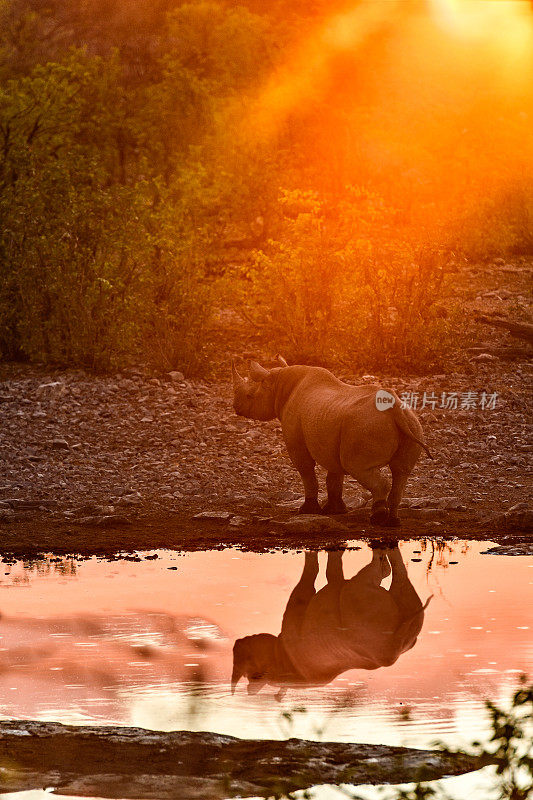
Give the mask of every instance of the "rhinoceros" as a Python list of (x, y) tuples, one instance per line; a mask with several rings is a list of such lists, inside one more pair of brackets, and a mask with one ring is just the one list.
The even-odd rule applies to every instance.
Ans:
[[(232, 693), (242, 677), (248, 678), (248, 694), (255, 694), (268, 684), (280, 688), (279, 700), (288, 687), (325, 685), (345, 671), (353, 668), (371, 670), (394, 664), (401, 654), (412, 648), (416, 642), (424, 621), (424, 611), (431, 597), (423, 605), (409, 578), (398, 547), (387, 549), (374, 549), (372, 560), (348, 581), (343, 576), (342, 551), (329, 551), (326, 571), (327, 585), (315, 593), (315, 582), (319, 569), (317, 552), (306, 552), (302, 576), (291, 595), (284, 614), (280, 634), (260, 633), (236, 640), (233, 651)], [(392, 580), (389, 591), (381, 586), (381, 582), (392, 572)]]
[[(372, 494), (371, 523), (397, 527), (400, 523), (397, 512), (409, 476), (423, 448), (432, 457), (422, 437), (422, 426), (411, 408), (403, 408), (396, 393), (376, 385), (347, 385), (324, 368), (298, 365), (288, 366), (285, 360), (278, 356), (279, 367), (268, 370), (253, 360), (250, 365), (250, 380), (241, 377), (232, 361), (234, 397), (233, 406), (238, 415), (257, 420), (279, 419), (289, 455), (303, 482), (305, 498), (298, 512), (306, 514), (339, 514), (348, 511), (342, 499), (344, 475), (350, 475)], [(326, 469), (327, 501), (322, 509), (318, 501), (318, 484), (315, 472), (316, 463)], [(392, 487), (381, 470), (387, 464), (392, 472)]]

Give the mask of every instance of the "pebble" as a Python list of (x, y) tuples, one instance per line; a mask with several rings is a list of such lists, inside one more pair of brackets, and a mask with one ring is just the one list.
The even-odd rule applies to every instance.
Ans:
[(470, 358), (470, 362), (484, 362), (497, 361), (498, 357), (492, 354), (486, 353), (482, 353)]
[(276, 525), (291, 531), (305, 533), (305, 532), (314, 533), (331, 532), (342, 533), (346, 533), (350, 531), (347, 525), (326, 516), (301, 514), (286, 521), (273, 521)]
[(231, 519), (229, 523), (230, 526), (235, 527), (240, 527), (244, 526), (248, 524), (249, 520), (242, 516), (236, 515), (231, 518)]
[(233, 515), (229, 512), (210, 511), (206, 511), (200, 512), (194, 515), (193, 519), (200, 519), (216, 521), (226, 521), (230, 520)]
[[(228, 522), (235, 513), (270, 515), (278, 502), (301, 504), (302, 484), (287, 455), (278, 424), (255, 422), (234, 416), (229, 382), (209, 383), (174, 380), (168, 374), (157, 378), (134, 369), (109, 377), (90, 376), (81, 371), (45, 371), (42, 367), (2, 365), (0, 447), (0, 497), (35, 503), (34, 512), (53, 499), (49, 514), (73, 513), (73, 519), (153, 512), (162, 514), (179, 509), (201, 512), (201, 518)], [(410, 390), (417, 382), (434, 391), (496, 391), (499, 395), (496, 411), (460, 410), (426, 416), (426, 434), (436, 462), (420, 458), (407, 487), (414, 497), (405, 499), (404, 507), (450, 511), (472, 509), (476, 493), (481, 492), (476, 510), (486, 503), (485, 515), (493, 511), (524, 514), (528, 509), (514, 507), (523, 497), (530, 478), (528, 456), (532, 451), (528, 428), (530, 398), (527, 392), (527, 364), (497, 364), (493, 371), (484, 370), (483, 384), (475, 376), (456, 373), (404, 380)], [(361, 494), (358, 484), (346, 479), (347, 504), (353, 506), (348, 490)], [(396, 386), (396, 382), (380, 375), (365, 378)], [(318, 475), (322, 490), (326, 473), (319, 468)], [(133, 491), (135, 500), (119, 499)], [(209, 509), (210, 504), (232, 512)], [(518, 524), (505, 518), (503, 525)], [(355, 384), (361, 379), (348, 374)]]
[(67, 450), (71, 449), (69, 444), (66, 440), (62, 439), (53, 439), (51, 443), (51, 445), (52, 449), (58, 450), (65, 449), (63, 450)]

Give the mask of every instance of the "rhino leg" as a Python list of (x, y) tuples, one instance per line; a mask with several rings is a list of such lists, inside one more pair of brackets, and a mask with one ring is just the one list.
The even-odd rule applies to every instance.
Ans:
[(393, 476), (392, 487), (388, 497), (389, 513), (389, 518), (386, 524), (391, 527), (398, 527), (401, 523), (397, 513), (405, 488), (410, 473), (395, 471), (394, 469), (392, 473)]
[(419, 457), (421, 450), (418, 444), (409, 440), (405, 437), (402, 437), (400, 447), (389, 464), (392, 475), (392, 486), (388, 497), (389, 515), (389, 519), (386, 524), (391, 527), (400, 526), (400, 521), (398, 514), (398, 510), (409, 476), (413, 469)]
[(297, 437), (291, 438), (285, 430), (284, 433), (288, 452), (292, 462), (299, 473), (303, 482), (305, 499), (303, 505), (298, 509), (298, 513), (305, 514), (321, 514), (321, 509), (318, 499), (318, 483), (315, 472), (315, 462), (304, 444)]
[(314, 514), (312, 515), (320, 514), (322, 510), (319, 503), (317, 498), (308, 497), (306, 492), (304, 503), (299, 507), (298, 512), (300, 514)]
[(370, 521), (372, 524), (385, 525), (389, 518), (387, 499), (389, 488), (389, 483), (379, 468), (364, 468), (357, 465), (350, 465), (349, 474), (353, 477), (366, 489), (372, 493), (372, 510)]
[(377, 525), (384, 526), (388, 525), (389, 519), (389, 513), (386, 501), (384, 500), (373, 501), (372, 507), (372, 511), (370, 519), (370, 523)]
[(299, 513), (304, 514), (320, 514), (321, 510), (318, 500), (318, 483), (315, 472), (315, 463), (309, 454), (308, 459), (298, 457), (298, 464), (293, 457), (293, 462), (301, 476), (304, 488), (305, 501), (299, 509)]
[(361, 569), (350, 581), (352, 585), (356, 584), (361, 585), (369, 585), (376, 588), (381, 586), (381, 582), (390, 574), (391, 570), (387, 556), (387, 552), (383, 549), (373, 549), (371, 562)]
[(328, 584), (340, 584), (344, 582), (344, 577), (342, 560), (343, 554), (342, 550), (328, 551), (326, 574), (326, 579)]
[(300, 632), (309, 603), (315, 595), (315, 582), (319, 572), (318, 552), (307, 551), (305, 555), (304, 568), (299, 581), (291, 593), (283, 616), (281, 634), (285, 646), (290, 648), (292, 642), (300, 638)]
[(422, 609), (422, 602), (409, 579), (407, 571), (398, 547), (387, 550), (388, 558), (392, 568), (392, 581), (389, 591), (394, 598), (403, 617), (407, 618), (418, 612)]
[(326, 484), (328, 494), (328, 498), (326, 503), (322, 509), (322, 514), (342, 514), (347, 512), (348, 510), (342, 498), (343, 484), (344, 477), (343, 473), (327, 472)]

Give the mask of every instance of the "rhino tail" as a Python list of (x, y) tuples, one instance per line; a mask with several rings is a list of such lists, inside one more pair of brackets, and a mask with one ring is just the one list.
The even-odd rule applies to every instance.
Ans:
[(391, 409), (393, 415), (397, 426), (401, 432), (420, 445), (431, 459), (434, 458), (426, 443), (415, 434), (410, 427), (408, 418), (401, 406), (401, 402), (395, 392), (391, 391), (390, 393), (395, 397), (395, 402)]

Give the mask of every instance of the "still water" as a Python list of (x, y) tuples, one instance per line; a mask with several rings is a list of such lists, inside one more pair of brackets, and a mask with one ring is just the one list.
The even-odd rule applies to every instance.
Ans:
[[(356, 542), (343, 555), (319, 553), (315, 598), (310, 588), (317, 564), (316, 557), (297, 552), (254, 554), (233, 549), (182, 554), (166, 551), (140, 554), (140, 561), (117, 561), (61, 559), (0, 565), (0, 717), (139, 726), (162, 730), (207, 730), (249, 738), (303, 738), (428, 747), (436, 740), (455, 746), (486, 738), (488, 732), (483, 700), (507, 701), (521, 673), (532, 673), (533, 651), (531, 632), (533, 558), (483, 555), (490, 543), (457, 541), (438, 547), (431, 541), (402, 543), (391, 575), (366, 543)], [(234, 642), (244, 639), (245, 660), (234, 665)], [(284, 615), (283, 652), (292, 654), (280, 664), (278, 639)], [(341, 639), (331, 636), (332, 628), (342, 629)], [(402, 632), (391, 646), (391, 631)], [(231, 676), (240, 681), (231, 694)], [(260, 633), (274, 636), (246, 639)], [(297, 673), (286, 667), (297, 662)], [(433, 596), (424, 612), (420, 606)]]

